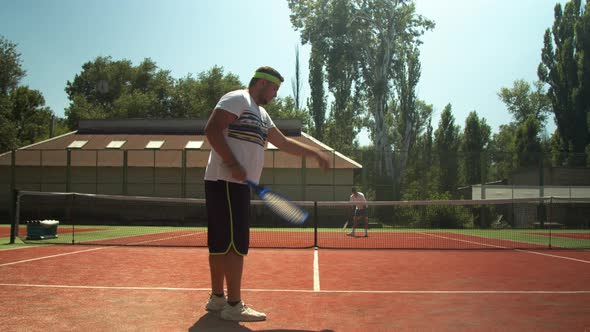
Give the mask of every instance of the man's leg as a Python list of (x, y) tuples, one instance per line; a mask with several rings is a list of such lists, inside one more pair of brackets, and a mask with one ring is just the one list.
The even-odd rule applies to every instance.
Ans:
[(211, 290), (212, 294), (223, 294), (224, 290), (223, 285), (224, 287), (225, 265), (225, 254), (220, 255), (209, 255), (209, 261), (211, 280)]
[(355, 215), (354, 214), (353, 221), (352, 230), (349, 234), (350, 236), (354, 236), (355, 234), (355, 230), (357, 226), (358, 221), (358, 217)]
[(211, 278), (212, 294), (224, 294), (224, 278), (227, 282), (227, 288), (228, 302), (237, 302), (241, 300), (241, 281), (243, 269), (243, 256), (239, 255), (232, 248), (228, 253), (220, 255), (210, 255), (209, 258)]
[(240, 321), (258, 321), (265, 320), (266, 316), (264, 313), (256, 311), (245, 305), (241, 298), (241, 284), (243, 268), (244, 256), (237, 253), (234, 249), (232, 249), (224, 256), (225, 272), (225, 277), (227, 285), (228, 300), (220, 314), (220, 317), (225, 320)]
[(232, 303), (241, 301), (241, 284), (243, 269), (243, 264), (244, 256), (237, 254), (233, 249), (229, 249), (231, 250), (225, 255), (225, 277), (227, 284), (228, 303)]
[(209, 254), (209, 262), (211, 281), (211, 294), (205, 307), (207, 311), (218, 311), (222, 310), (226, 303), (226, 298), (224, 294), (225, 262), (226, 259), (225, 254)]

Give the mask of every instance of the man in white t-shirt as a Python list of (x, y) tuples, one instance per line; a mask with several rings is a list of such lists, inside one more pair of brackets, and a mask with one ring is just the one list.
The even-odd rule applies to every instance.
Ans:
[[(280, 85), (285, 79), (272, 67), (260, 67), (255, 72), (249, 84), (248, 89), (229, 92), (220, 99), (211, 115), (205, 128), (206, 137), (212, 148), (205, 174), (205, 192), (208, 217), (208, 233), (209, 263), (211, 278), (211, 294), (206, 305), (207, 311), (220, 311), (221, 319), (237, 321), (258, 321), (267, 319), (265, 314), (254, 310), (243, 303), (241, 297), (241, 286), (244, 258), (249, 250), (249, 230), (250, 188), (244, 181), (259, 182), (264, 162), (264, 147), (268, 141), (282, 151), (296, 155), (314, 157), (324, 171), (330, 167), (329, 160), (326, 155), (317, 149), (285, 136), (277, 128), (263, 106), (269, 103), (275, 98)], [(227, 287), (227, 299), (224, 293), (224, 281)]]
[[(368, 237), (368, 223), (367, 204), (357, 204), (354, 206), (353, 217), (353, 222), (352, 231), (346, 235), (355, 237), (355, 231), (358, 222), (358, 218), (363, 218), (364, 225), (365, 231), (365, 237)], [(352, 193), (350, 197), (350, 202), (357, 202), (361, 203), (366, 202), (366, 198), (362, 192), (357, 191), (356, 187), (352, 187)]]

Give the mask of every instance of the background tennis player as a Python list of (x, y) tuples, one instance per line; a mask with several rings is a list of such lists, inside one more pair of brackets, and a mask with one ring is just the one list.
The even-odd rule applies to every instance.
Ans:
[[(367, 204), (356, 204), (355, 209), (353, 213), (353, 222), (352, 231), (347, 235), (351, 236), (355, 236), (355, 230), (357, 226), (358, 221), (359, 217), (363, 219), (365, 231), (365, 237), (368, 237), (368, 223)], [(359, 202), (366, 202), (366, 199), (363, 193), (357, 191), (356, 187), (352, 187), (352, 193), (350, 197), (350, 201)]]

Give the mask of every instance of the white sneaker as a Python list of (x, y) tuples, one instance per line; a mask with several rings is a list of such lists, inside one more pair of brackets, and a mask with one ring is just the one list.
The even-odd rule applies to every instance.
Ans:
[(208, 311), (218, 311), (222, 310), (227, 302), (225, 296), (221, 297), (216, 296), (212, 294), (211, 294), (205, 308)]
[(247, 306), (242, 302), (241, 302), (234, 306), (227, 304), (226, 303), (220, 315), (223, 320), (239, 321), (250, 322), (257, 321), (261, 321), (266, 319), (266, 314), (258, 312)]

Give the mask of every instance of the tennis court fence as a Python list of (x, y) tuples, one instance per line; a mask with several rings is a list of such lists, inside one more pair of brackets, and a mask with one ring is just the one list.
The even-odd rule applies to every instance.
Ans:
[[(558, 248), (579, 249), (590, 248), (590, 198), (540, 197), (528, 198), (473, 200), (375, 201), (366, 202), (368, 214), (368, 230), (365, 232), (364, 220), (360, 219), (353, 234), (352, 203), (347, 201), (300, 201), (295, 203), (309, 211), (310, 218), (301, 226), (294, 226), (282, 221), (257, 200), (252, 201), (249, 221), (251, 226), (250, 241), (251, 247), (270, 248), (356, 248), (379, 249), (507, 249), (514, 248), (529, 249)], [(207, 213), (204, 199), (127, 196), (56, 192), (15, 191), (10, 231), (11, 243), (19, 241), (34, 244), (69, 244), (135, 246), (184, 246), (207, 247)]]

